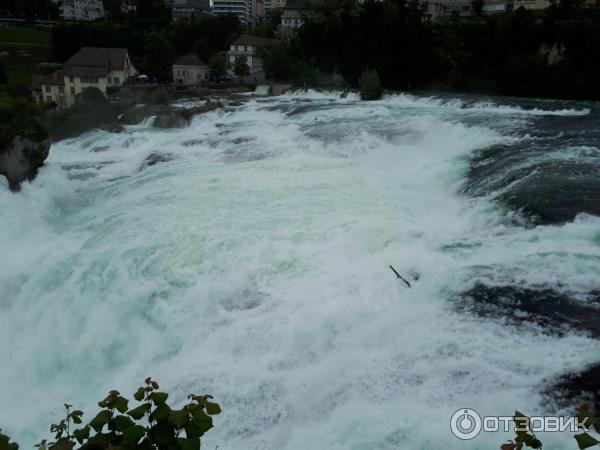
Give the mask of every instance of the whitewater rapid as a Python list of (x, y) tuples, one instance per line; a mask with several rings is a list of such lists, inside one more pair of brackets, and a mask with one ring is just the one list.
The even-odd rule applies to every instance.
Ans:
[[(456, 297), (477, 284), (554, 288), (585, 302), (585, 294), (600, 287), (600, 218), (585, 213), (559, 225), (528, 225), (495, 199), (499, 192), (470, 196), (463, 194), (474, 155), (485, 148), (533, 143), (532, 121), (555, 117), (577, 120), (593, 114), (588, 106), (545, 103), (532, 106), (399, 95), (364, 104), (353, 96), (308, 91), (253, 101), (196, 117), (187, 129), (158, 130), (148, 121), (117, 134), (97, 131), (52, 145), (50, 158), (37, 179), (15, 195), (0, 180), (0, 427), (27, 448), (44, 437), (66, 401), (94, 416), (97, 402), (112, 388), (130, 394), (147, 375), (158, 380), (177, 405), (189, 393), (214, 395), (224, 410), (203, 440), (203, 448), (238, 449), (494, 449), (513, 436), (507, 433), (485, 433), (468, 442), (450, 435), (449, 417), (459, 408), (469, 407), (488, 415), (511, 415), (515, 408), (530, 414), (549, 412), (541, 391), (547, 380), (600, 360), (596, 341), (582, 332), (547, 333), (532, 320), (516, 325), (501, 318), (483, 318), (453, 307)], [(573, 448), (571, 435), (542, 432), (545, 449)], [(394, 277), (389, 264), (412, 281), (411, 290)], [(570, 142), (556, 151), (568, 159), (575, 146)]]

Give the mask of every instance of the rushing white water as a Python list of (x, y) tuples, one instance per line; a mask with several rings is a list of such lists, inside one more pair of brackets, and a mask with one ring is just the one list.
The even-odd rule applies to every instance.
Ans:
[[(582, 293), (598, 287), (599, 219), (584, 215), (563, 226), (518, 227), (507, 224), (504, 210), (484, 198), (468, 199), (459, 193), (473, 152), (490, 145), (527, 139), (528, 116), (587, 115), (586, 109), (533, 109), (399, 96), (367, 104), (332, 93), (303, 92), (265, 100), (253, 100), (230, 111), (218, 111), (197, 117), (188, 129), (163, 131), (142, 123), (116, 135), (100, 131), (56, 144), (39, 178), (15, 195), (0, 185), (0, 426), (29, 448), (61, 412), (62, 404), (67, 401), (93, 414), (96, 402), (112, 387), (128, 394), (150, 374), (180, 403), (188, 393), (212, 393), (225, 410), (203, 441), (203, 448), (238, 449), (490, 449), (513, 437), (509, 433), (483, 434), (472, 441), (463, 442), (450, 435), (449, 418), (456, 409), (469, 406), (483, 414), (510, 415), (516, 408), (532, 414), (546, 411), (540, 391), (546, 379), (600, 359), (594, 340), (574, 332), (561, 337), (549, 336), (533, 325), (517, 327), (456, 312), (451, 298), (479, 280), (533, 286), (542, 284)], [(573, 447), (570, 434), (541, 434), (546, 449)], [(392, 275), (388, 263), (413, 280), (410, 290)]]

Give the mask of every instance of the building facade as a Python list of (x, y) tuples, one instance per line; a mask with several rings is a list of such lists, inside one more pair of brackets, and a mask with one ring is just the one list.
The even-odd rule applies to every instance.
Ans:
[(231, 44), (227, 56), (228, 63), (233, 66), (237, 57), (241, 57), (245, 58), (247, 64), (250, 69), (250, 74), (254, 74), (263, 70), (262, 62), (258, 54), (259, 49), (272, 45), (278, 42), (277, 40), (242, 34), (238, 39)]
[(109, 87), (119, 87), (127, 83), (139, 73), (132, 64), (126, 49), (84, 47), (65, 62), (63, 69), (41, 79), (34, 83), (33, 94), (36, 101), (40, 103), (54, 103), (60, 108), (70, 106), (74, 104), (78, 95), (87, 87), (97, 87), (105, 96)]
[(304, 23), (303, 16), (305, 9), (300, 7), (286, 6), (283, 10), (281, 20), (281, 29), (284, 30), (293, 31), (301, 27)]
[(253, 4), (253, 0), (213, 0), (212, 11), (215, 14), (232, 14), (237, 15), (243, 25), (245, 25), (252, 22), (253, 12), (254, 7)]
[(285, 7), (287, 2), (285, 1), (287, 0), (264, 0), (265, 2), (265, 11), (268, 11), (274, 9), (281, 9)]
[(59, 12), (62, 19), (66, 21), (92, 21), (104, 18), (105, 14), (104, 8), (102, 0), (63, 0), (59, 2)]
[(518, 9), (518, 8), (522, 7), (529, 10), (542, 10), (548, 8), (552, 3), (548, 0), (514, 0), (514, 10)]
[(191, 20), (204, 14), (208, 14), (210, 11), (210, 0), (173, 0), (170, 5), (173, 20)]
[(121, 12), (126, 13), (135, 13), (137, 10), (137, 1), (135, 0), (121, 0)]
[(209, 75), (209, 70), (208, 65), (203, 62), (196, 54), (189, 54), (182, 57), (174, 63), (172, 68), (173, 72), (173, 80), (175, 84), (190, 85), (198, 85), (205, 81), (208, 81)]

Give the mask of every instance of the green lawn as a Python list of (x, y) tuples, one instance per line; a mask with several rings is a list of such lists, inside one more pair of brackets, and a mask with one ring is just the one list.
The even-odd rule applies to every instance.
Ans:
[(4, 43), (9, 42), (50, 46), (50, 28), (42, 27), (0, 27), (0, 47)]

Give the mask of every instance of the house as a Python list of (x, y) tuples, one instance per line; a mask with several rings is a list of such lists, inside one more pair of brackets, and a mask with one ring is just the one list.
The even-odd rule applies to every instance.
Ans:
[(262, 48), (278, 43), (279, 41), (271, 39), (243, 34), (230, 45), (230, 49), (227, 53), (227, 60), (232, 67), (237, 57), (244, 57), (250, 69), (250, 74), (254, 74), (262, 71), (262, 62), (257, 52)]
[(60, 108), (68, 106), (64, 80), (64, 73), (62, 70), (58, 70), (50, 74), (42, 77), (35, 81), (33, 87), (32, 92), (34, 99), (37, 103), (54, 103)]
[(302, 26), (304, 22), (303, 15), (307, 9), (300, 6), (295, 6), (290, 4), (283, 9), (281, 20), (281, 30), (294, 31)]
[(542, 10), (548, 8), (552, 3), (548, 0), (514, 0), (514, 9), (515, 11), (521, 7), (530, 10)]
[(122, 86), (138, 74), (131, 62), (127, 49), (83, 47), (64, 63), (63, 69), (40, 79), (33, 85), (33, 95), (36, 100), (41, 103), (53, 102), (60, 107), (70, 106), (74, 104), (77, 96), (87, 87), (96, 87), (106, 95), (108, 88)]
[(186, 20), (191, 20), (204, 14), (208, 14), (210, 11), (210, 0), (174, 0), (171, 4), (172, 19), (177, 20), (183, 19)]
[(121, 12), (126, 13), (135, 13), (137, 10), (137, 1), (135, 0), (121, 0)]
[(485, 1), (482, 8), (482, 14), (509, 13), (513, 12), (514, 8), (514, 0), (491, 0), (489, 1)]
[(265, 11), (267, 11), (275, 9), (281, 9), (285, 7), (286, 5), (286, 0), (265, 0)]
[(419, 0), (418, 6), (421, 12), (424, 21), (436, 21), (440, 19), (449, 15), (448, 9), (448, 5), (439, 1)]
[(188, 54), (178, 59), (173, 65), (173, 77), (174, 83), (188, 85), (201, 84), (203, 81), (208, 80), (209, 70), (208, 65), (203, 62), (199, 57), (194, 54)]
[(104, 8), (102, 0), (63, 0), (59, 2), (59, 13), (61, 18), (66, 21), (92, 21), (104, 18), (105, 14)]

